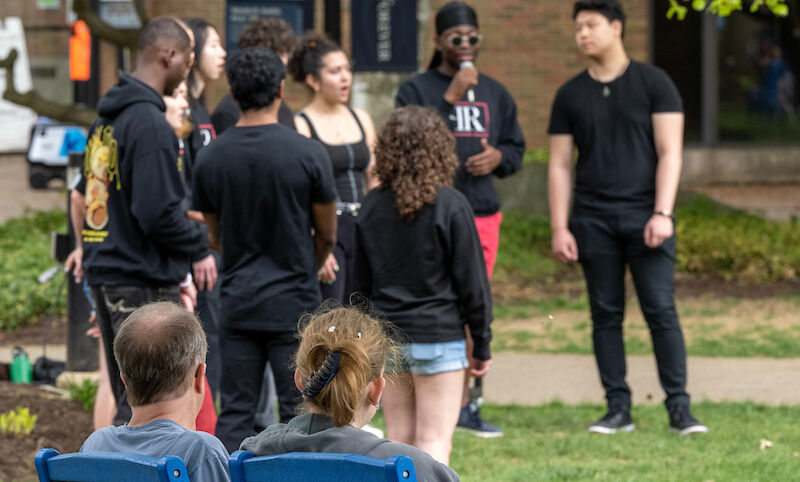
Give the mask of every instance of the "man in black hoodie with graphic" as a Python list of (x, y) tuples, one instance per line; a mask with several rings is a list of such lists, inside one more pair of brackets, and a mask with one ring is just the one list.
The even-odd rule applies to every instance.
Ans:
[(139, 306), (157, 300), (183, 301), (186, 306), (193, 306), (196, 292), (189, 273), (191, 255), (207, 247), (207, 236), (198, 224), (187, 219), (185, 209), (181, 208), (184, 192), (175, 135), (165, 119), (162, 95), (171, 93), (186, 76), (193, 62), (191, 38), (173, 18), (160, 17), (149, 22), (139, 35), (136, 70), (130, 75), (122, 74), (117, 85), (111, 88), (98, 104), (99, 118), (91, 129), (86, 151), (84, 171), (86, 208), (83, 232), (83, 264), (97, 309), (97, 319), (103, 335), (110, 379), (117, 404), (116, 425), (127, 422), (131, 414), (113, 351), (114, 337), (122, 321)]

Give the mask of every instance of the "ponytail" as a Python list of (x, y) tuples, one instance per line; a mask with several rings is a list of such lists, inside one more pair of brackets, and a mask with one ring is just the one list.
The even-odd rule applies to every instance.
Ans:
[(354, 308), (336, 308), (319, 314), (312, 315), (301, 321), (300, 344), (296, 358), (296, 364), (304, 384), (302, 392), (306, 405), (311, 404), (332, 417), (336, 427), (346, 425), (352, 421), (356, 412), (365, 401), (365, 390), (368, 383), (382, 376), (387, 360), (397, 352), (397, 347), (388, 335), (381, 322)]

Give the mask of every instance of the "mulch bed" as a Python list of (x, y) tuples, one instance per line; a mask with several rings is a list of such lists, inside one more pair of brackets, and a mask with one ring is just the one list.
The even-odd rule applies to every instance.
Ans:
[(18, 480), (37, 480), (33, 461), (35, 453), (42, 448), (54, 448), (62, 453), (78, 451), (85, 440), (93, 431), (92, 415), (84, 411), (80, 403), (65, 400), (57, 394), (47, 391), (37, 386), (16, 384), (9, 382), (0, 381), (0, 413), (6, 413), (18, 407), (29, 408), (32, 414), (39, 415), (36, 424), (31, 434), (27, 436), (18, 436), (10, 434), (0, 434), (0, 480), (8, 482)]

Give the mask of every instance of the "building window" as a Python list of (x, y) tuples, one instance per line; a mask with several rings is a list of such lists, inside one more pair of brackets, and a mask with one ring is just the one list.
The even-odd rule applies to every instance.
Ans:
[(668, 0), (652, 0), (652, 62), (670, 73), (683, 97), (686, 115), (686, 142), (713, 145), (717, 143), (780, 143), (800, 141), (800, 120), (797, 115), (800, 102), (800, 24), (790, 16), (782, 20), (768, 13), (751, 14), (745, 9), (726, 18), (719, 18), (690, 11), (684, 21), (666, 20)]

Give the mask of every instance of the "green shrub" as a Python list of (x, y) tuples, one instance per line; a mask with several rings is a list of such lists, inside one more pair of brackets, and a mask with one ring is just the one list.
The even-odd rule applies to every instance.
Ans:
[(86, 412), (93, 413), (96, 395), (98, 388), (98, 382), (90, 379), (84, 379), (82, 383), (78, 384), (70, 381), (67, 386), (70, 400), (80, 402)]
[(725, 208), (704, 196), (696, 196), (694, 200), (676, 211), (677, 250), (676, 269), (689, 274), (708, 275), (724, 279), (752, 283), (784, 280), (797, 278), (800, 273), (800, 225), (796, 221), (774, 222), (737, 210)]
[[(57, 230), (64, 230), (66, 225), (66, 216), (64, 211), (54, 210), (40, 213), (27, 213), (23, 218), (11, 219), (0, 225), (0, 287), (0, 330), (8, 330), (18, 328), (26, 324), (35, 322), (37, 318), (48, 313), (57, 295), (59, 276), (42, 285), (37, 281), (38, 276), (56, 263), (50, 258), (50, 232)], [(62, 314), (65, 305), (63, 296), (58, 299), (57, 307)]]
[(523, 165), (532, 164), (547, 164), (549, 161), (549, 148), (539, 147), (541, 148), (534, 148), (526, 150), (523, 157), (522, 163)]
[(503, 214), (503, 222), (501, 226), (500, 243), (496, 264), (496, 275), (500, 277), (509, 276), (516, 279), (520, 278), (535, 283), (552, 283), (558, 281), (567, 273), (576, 270), (575, 266), (561, 263), (551, 255), (550, 241), (551, 237), (548, 217), (533, 215), (517, 211), (511, 211)]
[[(751, 283), (796, 279), (800, 274), (800, 223), (795, 221), (775, 222), (722, 206), (704, 196), (686, 196), (676, 210), (677, 253), (676, 260), (676, 271), (690, 274)], [(548, 217), (513, 211), (505, 212), (501, 231), (496, 273), (497, 277), (507, 277), (524, 280), (530, 283), (553, 283), (565, 278), (573, 280), (580, 276), (575, 265), (565, 265), (557, 261), (551, 253), (551, 236)]]
[(0, 414), (0, 434), (28, 435), (32, 432), (39, 415), (31, 415), (29, 408), (23, 408), (18, 406), (16, 409), (4, 414)]

